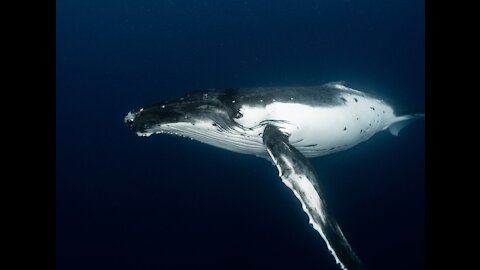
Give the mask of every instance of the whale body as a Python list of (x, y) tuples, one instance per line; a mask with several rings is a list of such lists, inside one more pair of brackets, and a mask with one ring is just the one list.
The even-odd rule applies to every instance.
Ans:
[(125, 123), (140, 136), (150, 136), (154, 134), (171, 134), (189, 138), (230, 151), (262, 157), (272, 161), (278, 170), (280, 178), (299, 200), (313, 227), (325, 241), (328, 249), (341, 269), (367, 269), (357, 256), (346, 239), (328, 206), (317, 175), (308, 158), (322, 156), (349, 149), (369, 139), (377, 133), (388, 129), (395, 137), (409, 123), (417, 119), (423, 119), (425, 114), (396, 115), (393, 108), (383, 100), (363, 92), (348, 87), (342, 82), (332, 82), (323, 85), (304, 87), (299, 86), (273, 87), (197, 91), (177, 99), (157, 103), (129, 112), (124, 119)]

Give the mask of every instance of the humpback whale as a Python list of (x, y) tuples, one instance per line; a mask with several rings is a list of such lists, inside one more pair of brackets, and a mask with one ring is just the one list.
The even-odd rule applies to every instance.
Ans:
[(217, 147), (240, 153), (254, 155), (270, 160), (277, 168), (281, 180), (294, 194), (299, 201), (311, 224), (324, 240), (328, 249), (341, 269), (355, 270), (366, 269), (365, 265), (355, 253), (342, 232), (326, 201), (324, 191), (315, 170), (308, 159), (346, 150), (369, 139), (376, 133), (387, 129), (395, 136), (409, 123), (417, 119), (423, 119), (425, 114), (396, 115), (392, 107), (379, 98), (348, 87), (342, 82), (333, 82), (322, 85), (305, 87), (265, 87), (217, 90), (196, 91), (180, 98), (154, 104), (129, 112), (124, 119), (125, 124), (140, 136), (149, 136), (155, 134), (170, 134), (190, 138)]

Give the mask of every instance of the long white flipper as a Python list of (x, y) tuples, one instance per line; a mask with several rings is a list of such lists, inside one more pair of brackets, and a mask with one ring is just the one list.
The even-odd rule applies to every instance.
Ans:
[(292, 190), (296, 197), (300, 200), (303, 209), (309, 218), (309, 222), (325, 241), (329, 250), (332, 254), (342, 269), (349, 270), (365, 270), (366, 268), (354, 252), (347, 241), (333, 216), (328, 210), (324, 195), (317, 180), (317, 176), (313, 168), (307, 158), (302, 155), (296, 148), (289, 144), (287, 135), (283, 134), (278, 128), (272, 125), (268, 125), (264, 131), (263, 140), (268, 152), (278, 169), (280, 178), (285, 185)]

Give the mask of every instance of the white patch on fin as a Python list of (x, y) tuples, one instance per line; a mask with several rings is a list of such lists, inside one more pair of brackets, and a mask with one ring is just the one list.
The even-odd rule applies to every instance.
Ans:
[[(282, 175), (282, 168), (274, 158), (274, 163), (278, 170), (283, 183), (291, 190), (300, 202), (303, 210), (306, 214), (308, 216), (309, 222), (325, 241), (327, 248), (334, 258), (337, 265), (339, 265), (342, 270), (348, 270), (340, 260), (334, 249), (332, 247), (322, 228), (322, 225), (313, 218), (308, 208), (313, 209), (320, 217), (323, 223), (327, 223), (324, 211), (324, 206), (318, 194), (309, 179), (305, 178), (305, 176), (294, 172), (294, 165), (284, 156), (279, 156), (287, 166), (287, 168), (291, 168), (292, 173), (288, 176)], [(268, 153), (273, 157), (271, 151), (267, 148)]]

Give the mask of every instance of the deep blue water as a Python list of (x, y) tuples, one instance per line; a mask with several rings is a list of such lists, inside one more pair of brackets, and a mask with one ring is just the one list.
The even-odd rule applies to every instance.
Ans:
[[(128, 110), (163, 99), (176, 97), (195, 89), (276, 85), (308, 85), (343, 79), (352, 87), (381, 95), (405, 112), (424, 112), (425, 61), (424, 1), (412, 0), (236, 1), (57, 0), (57, 194), (56, 244), (58, 269), (337, 269), (322, 239), (309, 225), (300, 205), (288, 189), (280, 182), (276, 169), (266, 160), (230, 152), (185, 139), (165, 136), (137, 137), (122, 122)], [(329, 201), (344, 233), (354, 249), (370, 269), (425, 269), (425, 180), (424, 121), (408, 126), (397, 138), (385, 132), (348, 151), (311, 160), (326, 188)]]

